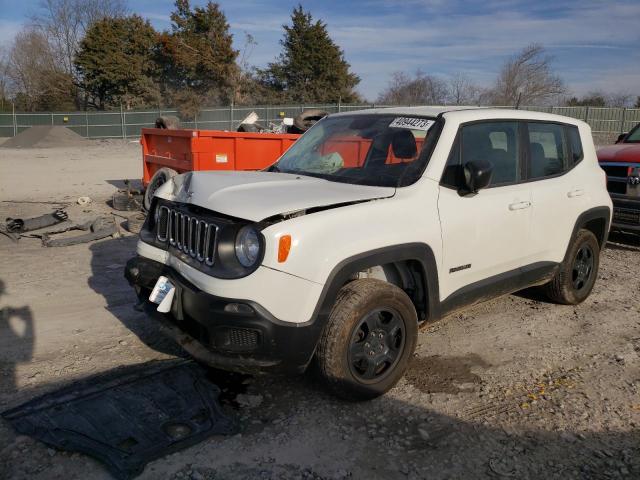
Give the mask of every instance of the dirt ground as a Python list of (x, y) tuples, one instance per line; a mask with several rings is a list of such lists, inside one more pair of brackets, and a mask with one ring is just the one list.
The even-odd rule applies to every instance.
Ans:
[[(631, 236), (613, 235), (602, 254), (600, 274), (592, 295), (579, 307), (548, 304), (532, 291), (504, 297), (456, 314), (423, 330), (410, 371), (388, 395), (368, 403), (349, 404), (327, 395), (311, 374), (298, 377), (235, 377), (212, 371), (210, 376), (225, 390), (224, 407), (240, 420), (241, 434), (215, 438), (148, 464), (140, 479), (285, 479), (594, 478), (640, 478), (640, 240)], [(65, 248), (43, 248), (37, 239), (22, 238), (17, 246), (0, 236), (0, 411), (74, 381), (121, 367), (183, 355), (150, 320), (132, 308), (135, 296), (123, 277), (123, 265), (134, 252), (136, 238), (121, 228), (121, 237)], [(0, 217), (31, 216), (51, 211), (57, 205), (25, 202), (68, 202), (69, 216), (75, 221), (111, 211), (105, 202), (120, 179), (140, 177), (139, 145), (112, 141), (87, 144), (83, 149), (0, 150)], [(83, 455), (53, 450), (29, 438), (17, 435), (0, 419), (0, 479), (111, 479), (101, 464)], [(80, 195), (90, 195), (94, 201), (84, 208), (72, 202)]]

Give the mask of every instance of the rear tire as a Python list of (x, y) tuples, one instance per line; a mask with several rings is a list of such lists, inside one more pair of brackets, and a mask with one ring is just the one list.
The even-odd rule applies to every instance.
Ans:
[(549, 283), (544, 286), (546, 295), (553, 301), (561, 304), (574, 305), (582, 302), (588, 297), (592, 290), (596, 280), (599, 264), (600, 245), (594, 234), (590, 230), (580, 229), (570, 246), (565, 259), (556, 275)]
[(155, 193), (159, 187), (165, 183), (178, 174), (178, 172), (170, 168), (166, 167), (162, 167), (154, 173), (148, 185), (144, 194), (144, 199), (143, 203), (145, 211), (148, 211), (151, 205), (151, 202)]
[(418, 330), (418, 322), (415, 308), (407, 294), (395, 285), (375, 279), (361, 279), (348, 283), (340, 291), (316, 350), (315, 360), (319, 373), (330, 390), (339, 397), (353, 401), (368, 400), (382, 395), (394, 386), (405, 372), (415, 349)]

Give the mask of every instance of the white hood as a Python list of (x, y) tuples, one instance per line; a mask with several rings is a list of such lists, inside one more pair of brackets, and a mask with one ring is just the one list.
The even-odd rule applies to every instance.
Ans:
[(390, 197), (394, 195), (395, 189), (391, 187), (364, 186), (334, 182), (313, 177), (283, 173), (226, 171), (222, 172), (202, 171), (186, 173), (175, 177), (156, 192), (156, 196), (167, 200), (197, 205), (222, 214), (253, 221), (259, 221), (277, 214), (283, 214), (316, 207), (324, 207), (338, 204)]

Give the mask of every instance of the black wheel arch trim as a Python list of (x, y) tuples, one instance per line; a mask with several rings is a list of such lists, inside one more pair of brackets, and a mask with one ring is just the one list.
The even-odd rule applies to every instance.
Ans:
[(600, 236), (600, 238), (597, 237), (601, 249), (604, 247), (607, 241), (611, 225), (612, 215), (610, 207), (606, 206), (598, 206), (600, 207), (595, 207), (588, 210), (579, 215), (575, 223), (569, 243), (567, 247), (567, 253), (569, 250), (571, 244), (577, 236), (579, 230), (585, 227), (590, 222), (596, 220), (604, 220), (605, 224), (603, 231)]
[(326, 281), (310, 321), (300, 324), (302, 326), (317, 322), (324, 324), (329, 317), (339, 291), (348, 281), (351, 276), (356, 273), (371, 267), (397, 262), (408, 261), (416, 261), (420, 266), (426, 292), (426, 303), (425, 307), (427, 320), (439, 317), (439, 289), (437, 265), (433, 251), (430, 246), (424, 243), (409, 243), (384, 247), (361, 253), (345, 259), (333, 268)]

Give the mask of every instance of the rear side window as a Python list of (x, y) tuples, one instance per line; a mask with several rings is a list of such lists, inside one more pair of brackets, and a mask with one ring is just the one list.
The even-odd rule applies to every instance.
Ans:
[(567, 126), (566, 129), (568, 138), (568, 142), (570, 146), (572, 154), (572, 160), (573, 164), (576, 164), (582, 160), (584, 156), (583, 151), (581, 140), (578, 128), (574, 126)]
[(493, 167), (492, 179), (489, 186), (496, 186), (514, 184), (520, 179), (519, 144), (518, 133), (518, 122), (487, 122), (465, 125), (460, 129), (445, 168), (442, 180), (443, 184), (458, 188), (462, 187), (463, 173), (463, 166), (467, 163), (473, 161), (489, 161)]
[(527, 123), (529, 138), (529, 173), (528, 177), (532, 179), (546, 177), (561, 174), (567, 170), (568, 162), (568, 152), (566, 144), (564, 140), (564, 129), (562, 125), (549, 123), (537, 123)]

